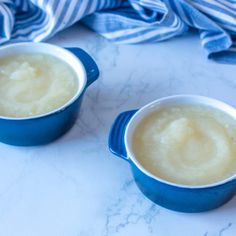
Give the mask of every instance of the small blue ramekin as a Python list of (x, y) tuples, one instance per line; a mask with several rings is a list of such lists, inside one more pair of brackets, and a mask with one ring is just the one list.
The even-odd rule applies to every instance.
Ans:
[(45, 43), (19, 43), (6, 46), (0, 48), (0, 58), (11, 55), (14, 55), (22, 53), (42, 53), (54, 56), (60, 59), (71, 66), (77, 76), (78, 82), (78, 89), (74, 97), (61, 107), (48, 113), (30, 117), (16, 118), (0, 116), (0, 142), (13, 145), (22, 146), (27, 146), (48, 144), (66, 133), (74, 124), (78, 116), (84, 92), (85, 92), (89, 85), (93, 83), (99, 77), (99, 71), (95, 62), (86, 52), (79, 48), (66, 48), (66, 49), (53, 45)]
[(178, 95), (159, 99), (149, 104), (138, 110), (134, 110), (121, 113), (116, 119), (111, 129), (109, 139), (109, 147), (111, 152), (130, 163), (134, 178), (137, 185), (144, 195), (155, 203), (169, 209), (182, 212), (202, 212), (217, 208), (231, 199), (236, 193), (236, 173), (232, 176), (222, 181), (211, 184), (198, 186), (182, 185), (170, 182), (155, 176), (142, 167), (142, 166), (137, 160), (132, 150), (132, 138), (134, 130), (143, 118), (152, 112), (167, 106), (184, 104), (193, 105), (197, 104), (211, 107), (221, 111), (227, 114), (236, 120), (236, 110), (232, 107), (219, 101), (205, 97), (190, 95)]

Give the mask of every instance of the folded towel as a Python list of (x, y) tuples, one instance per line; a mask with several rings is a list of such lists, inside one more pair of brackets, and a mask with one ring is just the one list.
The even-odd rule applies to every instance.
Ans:
[(89, 27), (114, 42), (119, 43), (134, 43), (155, 42), (168, 39), (175, 36), (181, 35), (191, 28), (195, 28), (199, 31), (201, 43), (206, 52), (208, 57), (216, 61), (226, 63), (236, 63), (236, 0), (0, 0), (0, 44), (16, 41), (32, 41), (37, 42), (45, 40), (62, 30), (80, 20)]

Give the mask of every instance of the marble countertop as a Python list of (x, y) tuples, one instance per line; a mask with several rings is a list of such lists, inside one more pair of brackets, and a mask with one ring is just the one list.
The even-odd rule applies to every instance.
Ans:
[(89, 52), (95, 59), (100, 68), (101, 74), (100, 79), (88, 89), (85, 95), (80, 116), (72, 130), (60, 139), (52, 144), (40, 147), (17, 147), (0, 144), (0, 236), (129, 236), (133, 235), (142, 236), (236, 236), (236, 197), (221, 208), (206, 213), (194, 214), (179, 213), (167, 210), (154, 204), (143, 196), (137, 188), (133, 180), (128, 164), (110, 153), (107, 146), (108, 133), (112, 123), (117, 114), (123, 111), (140, 107), (153, 100), (164, 96), (183, 93), (204, 95), (219, 99), (236, 107), (236, 66), (217, 64), (206, 59), (197, 35), (191, 34), (162, 43), (139, 45), (115, 45), (79, 25), (75, 26), (60, 33), (48, 42), (62, 46), (78, 46)]

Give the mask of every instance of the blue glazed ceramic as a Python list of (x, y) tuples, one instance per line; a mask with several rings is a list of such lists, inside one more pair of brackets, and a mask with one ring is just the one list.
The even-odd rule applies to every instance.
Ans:
[(132, 142), (131, 142), (134, 129), (141, 120), (150, 113), (163, 107), (179, 104), (200, 104), (210, 106), (225, 112), (236, 120), (236, 110), (228, 105), (216, 100), (200, 96), (186, 95), (179, 95), (160, 99), (153, 102), (138, 110), (134, 110), (121, 113), (116, 119), (111, 129), (109, 137), (109, 147), (111, 152), (125, 160), (128, 161), (131, 167), (136, 184), (144, 195), (155, 203), (169, 209), (182, 212), (191, 212), (189, 213), (208, 211), (216, 208), (222, 205), (231, 199), (236, 193), (236, 174), (227, 179), (213, 184), (198, 186), (179, 185), (159, 178), (153, 175), (143, 168), (136, 159), (132, 151)]
[(86, 52), (79, 48), (69, 48), (65, 49), (52, 45), (44, 43), (19, 43), (0, 48), (0, 56), (2, 57), (13, 54), (20, 53), (46, 53), (57, 57), (70, 65), (76, 74), (78, 81), (78, 90), (75, 96), (63, 106), (56, 110), (45, 114), (36, 116), (23, 118), (0, 117), (0, 141), (8, 144), (22, 146), (27, 146), (47, 144), (58, 138), (67, 132), (72, 127), (76, 120), (79, 112), (84, 92), (99, 76), (99, 71), (95, 62)]

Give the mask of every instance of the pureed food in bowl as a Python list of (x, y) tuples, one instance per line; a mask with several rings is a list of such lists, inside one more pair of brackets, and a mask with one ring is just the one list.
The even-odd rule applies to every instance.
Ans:
[(45, 54), (20, 54), (8, 56), (9, 57), (0, 58), (0, 116), (9, 117), (28, 117), (47, 113), (57, 109), (65, 104), (76, 94), (78, 86), (75, 73), (72, 68), (61, 60), (53, 56)]
[(136, 158), (141, 165), (152, 174), (160, 178), (177, 184), (190, 185), (205, 185), (217, 182), (225, 179), (236, 173), (236, 121), (226, 114), (213, 108), (197, 105), (179, 105), (164, 108), (156, 111), (150, 114), (141, 121), (136, 128), (133, 135), (133, 139), (132, 148)]

